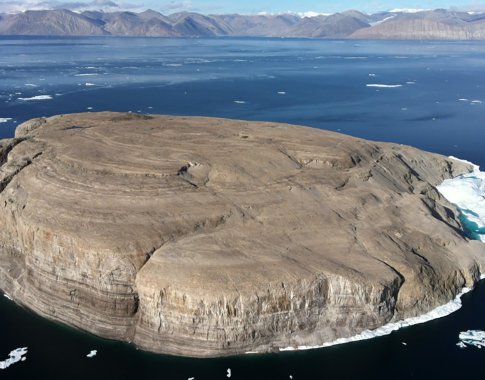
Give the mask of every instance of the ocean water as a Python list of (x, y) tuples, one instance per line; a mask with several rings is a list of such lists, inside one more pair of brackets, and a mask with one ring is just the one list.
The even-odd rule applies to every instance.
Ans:
[[(279, 39), (170, 39), (148, 38), (39, 38), (1, 37), (0, 43), (0, 137), (11, 137), (18, 124), (33, 117), (48, 116), (60, 113), (107, 110), (184, 115), (197, 115), (278, 121), (337, 131), (369, 139), (407, 144), (438, 153), (460, 157), (485, 168), (485, 42), (418, 42), (330, 41)], [(229, 367), (233, 379), (341, 379), (374, 378), (421, 379), (481, 376), (485, 369), (482, 351), (475, 347), (460, 349), (456, 345), (460, 331), (485, 330), (485, 285), (480, 283), (475, 290), (462, 296), (463, 307), (448, 317), (395, 331), (388, 336), (315, 350), (203, 360), (171, 357), (142, 352), (130, 345), (101, 339), (43, 319), (20, 307), (4, 297), (0, 297), (0, 362), (7, 359), (9, 352), (17, 348), (28, 347), (26, 359), (0, 371), (0, 378), (139, 379), (226, 379)], [(98, 354), (90, 359), (85, 356), (96, 349)]]

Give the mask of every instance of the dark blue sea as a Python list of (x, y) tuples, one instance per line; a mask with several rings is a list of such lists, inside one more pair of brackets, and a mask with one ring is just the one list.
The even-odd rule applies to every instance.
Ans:
[[(268, 120), (311, 126), (375, 140), (407, 144), (438, 153), (460, 157), (485, 167), (485, 42), (415, 42), (335, 41), (280, 39), (170, 39), (148, 38), (42, 38), (0, 37), (0, 137), (12, 137), (17, 125), (30, 118), (64, 113), (107, 110), (146, 113), (213, 116), (252, 120)], [(384, 337), (344, 345), (309, 351), (203, 360), (171, 357), (143, 352), (128, 344), (104, 340), (41, 318), (0, 296), (0, 361), (5, 360), (12, 349), (28, 346), (27, 360), (0, 371), (0, 379), (181, 379), (210, 380), (227, 379), (227, 369), (231, 367), (232, 379), (424, 379), (481, 378), (485, 372), (485, 351), (473, 347), (458, 349), (458, 332), (472, 329), (485, 330), (485, 283), (463, 297), (463, 308), (448, 317), (402, 329)], [(99, 352), (91, 359), (85, 357), (93, 348)]]

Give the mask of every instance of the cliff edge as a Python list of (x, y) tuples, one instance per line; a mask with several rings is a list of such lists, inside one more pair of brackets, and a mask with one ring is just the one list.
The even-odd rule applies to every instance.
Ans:
[(249, 351), (265, 352), (288, 346), (316, 345), (394, 321), (423, 313), (451, 300), (465, 286), (472, 286), (485, 270), (485, 244), (466, 239), (456, 210), (434, 188), (445, 179), (472, 170), (467, 164), (405, 146), (372, 142), (322, 130), (281, 124), (208, 118), (104, 113), (69, 114), (32, 120), (17, 127), (16, 138), (0, 141), (0, 288), (18, 302), (43, 315), (104, 337), (133, 342), (145, 350), (179, 355), (203, 357), (237, 354)]

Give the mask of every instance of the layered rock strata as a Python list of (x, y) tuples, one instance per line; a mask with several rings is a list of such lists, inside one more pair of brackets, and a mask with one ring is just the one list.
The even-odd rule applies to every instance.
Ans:
[(406, 146), (372, 142), (330, 132), (282, 124), (215, 119), (107, 113), (85, 113), (32, 120), (18, 127), (15, 138), (0, 143), (0, 288), (17, 301), (43, 315), (104, 337), (134, 342), (138, 347), (156, 352), (199, 357), (237, 354), (249, 351), (269, 351), (288, 346), (316, 345), (427, 311), (452, 299), (464, 286), (472, 286), (484, 271), (485, 245), (465, 238), (456, 208), (441, 197), (434, 187), (447, 178), (472, 170), (465, 164)]

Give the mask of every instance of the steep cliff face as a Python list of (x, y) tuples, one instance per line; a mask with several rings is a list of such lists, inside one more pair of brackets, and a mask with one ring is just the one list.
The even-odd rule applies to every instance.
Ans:
[(485, 38), (485, 23), (482, 21), (464, 23), (447, 23), (442, 20), (424, 19), (411, 19), (401, 20), (398, 19), (389, 21), (367, 28), (361, 28), (350, 35), (350, 38), (381, 39), (396, 39), (429, 40), (436, 39), (443, 40), (481, 40)]
[(257, 350), (262, 352), (290, 346), (319, 344), (427, 311), (452, 299), (462, 287), (476, 282), (485, 262), (485, 245), (465, 239), (456, 210), (433, 187), (445, 179), (471, 170), (466, 164), (404, 146), (371, 142), (325, 131), (279, 124), (204, 118), (193, 118), (107, 113), (87, 113), (33, 120), (18, 127), (16, 138), (0, 142), (0, 288), (36, 312), (105, 337), (130, 341), (147, 350), (190, 356), (218, 356)]

